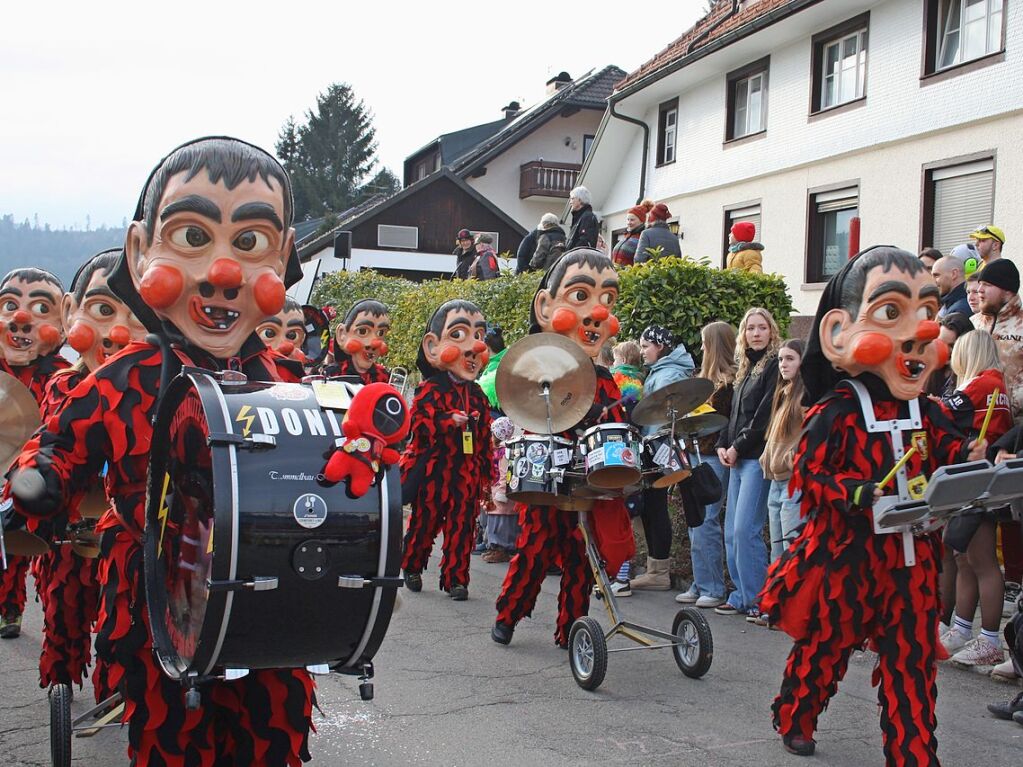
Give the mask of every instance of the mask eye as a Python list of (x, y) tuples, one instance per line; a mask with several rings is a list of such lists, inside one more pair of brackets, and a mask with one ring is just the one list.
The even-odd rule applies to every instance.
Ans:
[(9, 312), (15, 312), (18, 308), (18, 304), (12, 300), (8, 300), (3, 303), (3, 310)]
[(251, 253), (261, 253), (265, 251), (269, 248), (269, 240), (265, 234), (256, 230), (246, 230), (238, 235), (233, 242), (233, 245), (240, 250)]
[(581, 303), (586, 301), (588, 297), (587, 291), (581, 289), (577, 289), (570, 292), (568, 296), (569, 300)]
[(261, 337), (266, 340), (271, 340), (275, 338), (277, 334), (275, 330), (270, 327), (266, 327), (259, 331)]
[(919, 307), (916, 313), (918, 319), (923, 320), (933, 320), (935, 315), (935, 309), (930, 305)]
[(115, 309), (108, 303), (102, 301), (98, 301), (89, 305), (87, 309), (88, 314), (89, 314), (96, 319), (105, 319), (115, 315)]
[(890, 322), (898, 319), (900, 315), (899, 308), (894, 304), (889, 303), (881, 306), (874, 310), (871, 316), (874, 320), (882, 322)]
[(455, 328), (449, 332), (449, 338), (455, 341), (461, 341), (466, 337), (464, 329), (460, 328)]
[(200, 227), (193, 225), (182, 227), (173, 231), (170, 235), (170, 239), (173, 244), (181, 248), (190, 249), (200, 248), (211, 242), (211, 237)]
[(35, 313), (42, 315), (46, 315), (50, 313), (50, 308), (49, 304), (41, 301), (37, 301), (30, 305), (30, 310)]
[(371, 333), (371, 329), (366, 326), (360, 326), (355, 329), (355, 334), (361, 337), (365, 337)]
[(288, 331), (285, 335), (286, 339), (293, 342), (297, 340), (298, 336), (298, 331)]
[(604, 293), (600, 296), (600, 302), (605, 306), (609, 307), (614, 304), (617, 297), (615, 293), (608, 292)]

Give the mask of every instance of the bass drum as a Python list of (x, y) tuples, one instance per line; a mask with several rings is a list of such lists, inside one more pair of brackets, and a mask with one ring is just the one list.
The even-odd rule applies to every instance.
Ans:
[(402, 518), (398, 471), (388, 470), (381, 481), (360, 499), (348, 496), (345, 483), (329, 485), (318, 475), (341, 432), (343, 413), (320, 407), (311, 385), (222, 381), (207, 372), (188, 367), (168, 385), (155, 422), (149, 471), (144, 547), (146, 592), (156, 654), (165, 672), (174, 679), (220, 673), (225, 669), (291, 668), (326, 665), (340, 671), (358, 671), (376, 654), (390, 622), (400, 578)]

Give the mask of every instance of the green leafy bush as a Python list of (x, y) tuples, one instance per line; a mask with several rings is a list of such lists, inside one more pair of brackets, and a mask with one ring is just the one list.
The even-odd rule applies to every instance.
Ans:
[[(785, 333), (793, 306), (781, 276), (718, 270), (686, 258), (665, 258), (620, 270), (621, 295), (615, 311), (622, 325), (620, 337), (636, 338), (648, 324), (659, 324), (675, 332), (691, 350), (699, 350), (700, 329), (710, 321), (723, 320), (736, 325), (750, 306), (761, 306), (770, 310)], [(331, 304), (342, 315), (357, 299), (376, 298), (392, 309), (392, 329), (388, 342), (391, 350), (386, 362), (391, 366), (404, 366), (412, 372), (425, 325), (433, 311), (445, 301), (460, 297), (478, 304), (489, 321), (501, 325), (509, 345), (527, 333), (530, 304), (541, 275), (535, 272), (518, 275), (505, 274), (488, 281), (439, 280), (417, 283), (368, 271), (356, 272), (333, 272), (318, 282), (312, 301), (317, 305)]]

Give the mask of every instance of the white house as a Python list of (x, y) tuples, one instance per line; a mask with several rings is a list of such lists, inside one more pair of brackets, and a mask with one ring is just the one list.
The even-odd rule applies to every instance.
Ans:
[(764, 249), (764, 268), (785, 276), (798, 312), (812, 314), (826, 280), (848, 256), (850, 220), (861, 219), (860, 245), (894, 244), (913, 251), (932, 245), (946, 252), (977, 228), (992, 223), (1006, 230), (1006, 256), (1023, 251), (1023, 222), (1019, 207), (1023, 171), (1023, 2), (990, 0), (717, 0), (707, 15), (677, 41), (617, 84), (578, 182), (588, 186), (608, 237), (624, 227), (625, 212), (643, 196), (665, 202), (679, 221), (684, 253), (722, 263), (728, 229), (735, 220), (754, 220)]

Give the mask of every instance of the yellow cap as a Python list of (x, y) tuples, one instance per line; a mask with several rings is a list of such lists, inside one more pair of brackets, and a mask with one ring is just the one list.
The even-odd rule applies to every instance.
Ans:
[(987, 225), (976, 230), (969, 235), (972, 239), (997, 239), (1000, 243), (1004, 244), (1006, 240), (1004, 232), (1001, 228), (993, 225)]

